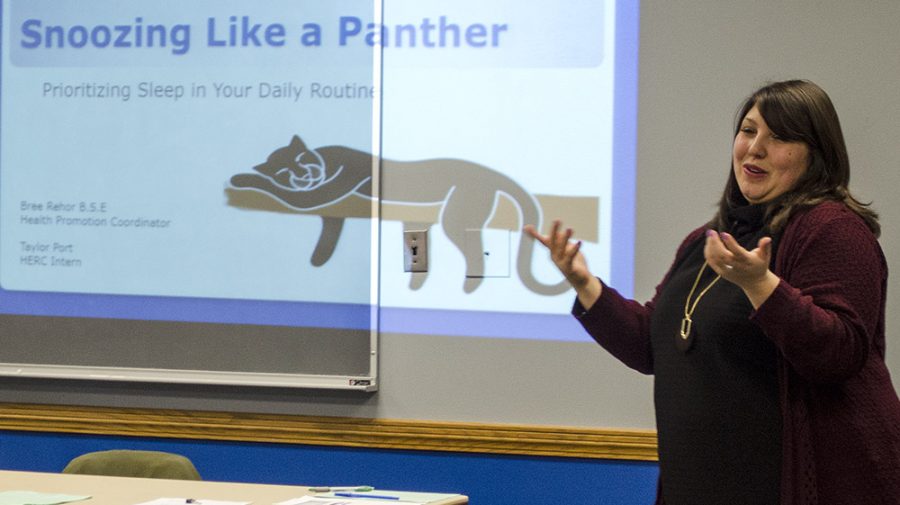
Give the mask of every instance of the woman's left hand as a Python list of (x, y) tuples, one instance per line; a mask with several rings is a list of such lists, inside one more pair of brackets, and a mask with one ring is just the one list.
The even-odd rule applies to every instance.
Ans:
[(723, 278), (737, 285), (745, 292), (754, 308), (758, 308), (774, 291), (780, 280), (769, 268), (771, 257), (772, 241), (770, 237), (764, 237), (760, 239), (755, 249), (749, 251), (740, 245), (734, 237), (727, 233), (718, 233), (713, 230), (707, 230), (704, 251), (705, 258), (711, 268)]

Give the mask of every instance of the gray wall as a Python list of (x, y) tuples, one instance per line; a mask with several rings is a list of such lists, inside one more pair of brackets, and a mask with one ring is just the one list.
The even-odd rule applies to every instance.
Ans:
[[(900, 157), (900, 37), (900, 1), (849, 2), (845, 0), (757, 0), (750, 2), (723, 2), (719, 0), (642, 1), (641, 25), (635, 294), (639, 300), (648, 299), (684, 233), (709, 219), (728, 172), (733, 115), (741, 99), (765, 81), (799, 77), (815, 80), (829, 92), (841, 116), (853, 167), (852, 189), (864, 200), (873, 200), (883, 219), (882, 241), (892, 272), (900, 276), (900, 173), (896, 166)], [(605, 427), (653, 428), (651, 380), (624, 368), (593, 344), (542, 342), (387, 334), (381, 340), (381, 391), (373, 395), (342, 392), (313, 394), (293, 391), (81, 383), (75, 384), (11, 380), (0, 382), (0, 401), (43, 402), (414, 419)], [(895, 276), (888, 296), (889, 365), (900, 375), (900, 295)]]

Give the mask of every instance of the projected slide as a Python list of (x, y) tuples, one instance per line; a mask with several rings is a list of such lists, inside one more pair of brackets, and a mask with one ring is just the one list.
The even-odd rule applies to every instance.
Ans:
[[(522, 237), (524, 223), (547, 227), (557, 217), (575, 229), (596, 273), (630, 291), (633, 201), (634, 55), (616, 48), (636, 43), (636, 8), (611, 1), (491, 1), (383, 0), (383, 24), (373, 24), (373, 3), (356, 0), (193, 1), (85, 0), (4, 0), (0, 114), (0, 311), (15, 314), (374, 329), (371, 307), (380, 308), (382, 331), (560, 339), (583, 339), (566, 317), (573, 295), (540, 246)], [(427, 230), (429, 272), (411, 274), (403, 269), (403, 230)], [(245, 302), (254, 310), (234, 310)]]

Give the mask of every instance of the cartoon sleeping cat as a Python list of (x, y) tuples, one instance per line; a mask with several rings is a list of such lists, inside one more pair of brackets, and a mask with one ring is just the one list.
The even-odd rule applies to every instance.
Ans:
[[(478, 164), (458, 159), (432, 159), (421, 161), (396, 161), (383, 159), (381, 174), (382, 203), (396, 203), (417, 205), (436, 204), (441, 206), (440, 224), (450, 241), (463, 253), (469, 271), (484, 271), (483, 245), (468, 249), (482, 252), (466, 254), (466, 230), (483, 229), (491, 218), (499, 195), (505, 195), (517, 205), (520, 216), (520, 225), (527, 223), (540, 227), (541, 213), (537, 201), (514, 181), (505, 175)], [(233, 189), (261, 191), (291, 208), (304, 212), (332, 205), (351, 196), (372, 199), (372, 154), (341, 146), (329, 146), (311, 149), (296, 135), (289, 144), (272, 152), (265, 162), (254, 167), (255, 173), (237, 174), (230, 179)], [(570, 287), (565, 281), (550, 285), (539, 282), (532, 276), (531, 263), (534, 241), (523, 234), (519, 244), (517, 259), (517, 273), (524, 284), (533, 292), (544, 295), (554, 295), (567, 291)], [(331, 257), (341, 233), (345, 217), (322, 216), (323, 229), (311, 260), (314, 265), (321, 266)], [(468, 277), (463, 285), (466, 293), (474, 291), (483, 280), (479, 277)], [(411, 287), (416, 290), (424, 281), (424, 276), (413, 276)]]

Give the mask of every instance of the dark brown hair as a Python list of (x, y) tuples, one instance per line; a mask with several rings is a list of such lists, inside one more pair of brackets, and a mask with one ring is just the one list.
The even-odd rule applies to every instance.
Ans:
[[(809, 150), (809, 165), (794, 187), (768, 206), (766, 215), (769, 231), (775, 233), (781, 232), (789, 218), (797, 211), (828, 200), (842, 202), (861, 217), (877, 237), (880, 232), (877, 213), (851, 195), (849, 188), (850, 170), (848, 154), (837, 114), (829, 97), (818, 85), (806, 80), (789, 80), (766, 85), (747, 98), (740, 108), (735, 120), (735, 137), (739, 131), (741, 123), (748, 112), (756, 106), (769, 128), (783, 140), (804, 142)], [(727, 215), (730, 209), (748, 204), (738, 186), (732, 167), (729, 167), (729, 175), (717, 214), (709, 225), (721, 230), (728, 229)]]

